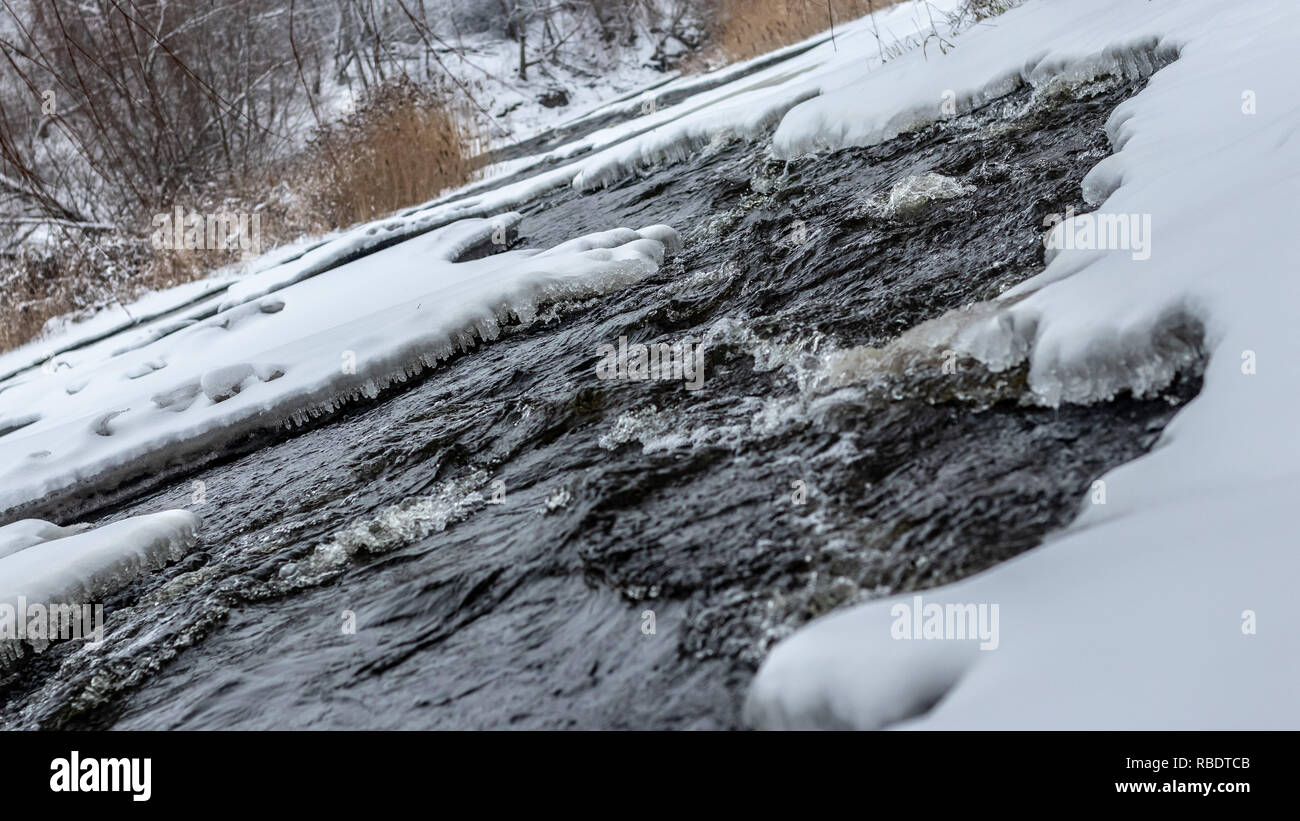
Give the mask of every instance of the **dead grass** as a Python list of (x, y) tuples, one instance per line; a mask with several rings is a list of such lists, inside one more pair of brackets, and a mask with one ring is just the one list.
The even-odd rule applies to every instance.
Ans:
[(836, 26), (903, 0), (721, 0), (716, 14), (712, 37), (714, 43), (725, 59), (732, 61), (745, 60), (807, 38)]
[(130, 273), (146, 266), (149, 255), (148, 243), (90, 235), (80, 231), (57, 229), (47, 251), (36, 253), (25, 250), (0, 260), (0, 292), (5, 296), (0, 305), (0, 350), (9, 350), (36, 338), (49, 320), (55, 317), (89, 311), (113, 303), (118, 293), (127, 291)]
[[(81, 318), (111, 306), (127, 304), (147, 291), (159, 290), (205, 277), (244, 258), (240, 249), (159, 249), (151, 240), (152, 215), (140, 215), (123, 221), (141, 230), (132, 233), (91, 231), (68, 227), (51, 227), (49, 239), (39, 249), (27, 248), (0, 258), (0, 338), (0, 351), (11, 350), (39, 337), (49, 320), (60, 317)], [(267, 218), (276, 214), (263, 197), (261, 249), (266, 250), (304, 233), (300, 228), (289, 236), (278, 230), (288, 223)], [(202, 214), (232, 212), (251, 209), (257, 200), (228, 198), (222, 201), (197, 203), (185, 211)]]
[(1000, 15), (1020, 4), (1024, 0), (967, 0), (964, 11), (972, 15), (974, 20), (979, 21)]
[(318, 133), (303, 156), (306, 206), (319, 222), (337, 227), (372, 219), (395, 210), (431, 199), (443, 190), (468, 182), (481, 163), (480, 139), (443, 95), (405, 80), (382, 87), (359, 105), (350, 116)]

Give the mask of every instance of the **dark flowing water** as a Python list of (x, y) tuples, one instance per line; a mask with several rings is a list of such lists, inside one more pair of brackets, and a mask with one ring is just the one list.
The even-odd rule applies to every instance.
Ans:
[[(1023, 372), (992, 379), (968, 362), (957, 375), (905, 371), (868, 384), (831, 385), (821, 353), (886, 344), (919, 322), (996, 293), (1042, 269), (1043, 217), (1084, 205), (1079, 194), (1083, 174), (1111, 150), (1101, 126), (1114, 106), (1140, 89), (1141, 80), (1115, 80), (1048, 96), (1019, 91), (979, 111), (869, 149), (850, 149), (786, 164), (767, 160), (763, 146), (734, 141), (588, 196), (562, 188), (527, 207), (518, 242), (541, 248), (592, 230), (666, 222), (679, 229), (686, 245), (657, 275), (599, 299), (560, 305), (398, 390), (292, 434), (260, 435), (194, 464), (186, 474), (128, 489), (129, 502), (90, 515), (99, 522), (185, 505), (204, 517), (200, 543), (185, 560), (128, 586), (109, 601), (108, 641), (97, 651), (66, 643), (0, 673), (0, 726), (60, 728), (732, 728), (746, 687), (769, 644), (836, 606), (956, 580), (1024, 551), (1073, 518), (1093, 478), (1143, 453), (1200, 381), (1187, 373), (1164, 396), (1050, 410), (1021, 403)], [(692, 393), (675, 381), (599, 381), (597, 347), (622, 336), (634, 342), (708, 340), (705, 387)], [(896, 181), (926, 171), (957, 178), (974, 192), (889, 217), (877, 205)], [(48, 511), (70, 513), (91, 497), (52, 500)], [(205, 483), (206, 503), (190, 503), (195, 480)]]

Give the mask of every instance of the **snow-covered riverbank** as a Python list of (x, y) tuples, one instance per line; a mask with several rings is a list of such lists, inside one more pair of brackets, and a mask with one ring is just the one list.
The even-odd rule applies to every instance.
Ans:
[[(1300, 447), (1292, 420), (1300, 401), (1300, 261), (1287, 226), (1300, 172), (1300, 110), (1289, 102), (1300, 10), (1284, 0), (1229, 4), (1216, 0), (1035, 0), (965, 31), (944, 30), (944, 48), (924, 37), (930, 24), (918, 3), (880, 11), (875, 22), (914, 41), (882, 62), (871, 20), (845, 26), (835, 39), (789, 60), (502, 170), (512, 182), (479, 184), (383, 221), (349, 230), (291, 260), (277, 259), (231, 285), (218, 304), (183, 309), (56, 357), (51, 368), (22, 371), (33, 350), (0, 360), (19, 372), (0, 385), (0, 510), (71, 491), (92, 478), (140, 469), (180, 447), (212, 446), (248, 428), (327, 412), (495, 335), (510, 313), (527, 320), (539, 299), (607, 296), (654, 273), (695, 225), (603, 230), (545, 251), (512, 251), (465, 263), (452, 260), (513, 226), (524, 206), (563, 189), (594, 192), (640, 173), (673, 174), (672, 162), (737, 137), (756, 140), (778, 160), (876, 143), (956, 117), (1026, 85), (1042, 100), (1105, 75), (1152, 78), (1146, 88), (1115, 111), (1107, 129), (1114, 152), (1083, 178), (1082, 197), (1097, 212), (1043, 225), (1073, 239), (1051, 253), (1045, 270), (990, 302), (932, 319), (897, 342), (938, 360), (952, 352), (993, 373), (1027, 369), (1028, 401), (1046, 409), (1157, 394), (1188, 368), (1205, 366), (1203, 391), (1168, 425), (1153, 452), (1100, 477), (1071, 527), (1025, 555), (923, 596), (932, 605), (998, 606), (996, 648), (973, 641), (897, 637), (897, 607), (913, 601), (910, 593), (835, 612), (803, 628), (774, 649), (754, 680), (745, 716), (756, 727), (1298, 727), (1300, 716), (1292, 694), (1300, 677), (1300, 608), (1288, 588), (1297, 568), (1286, 509), (1300, 482)], [(338, 266), (384, 236), (427, 227), (431, 232)], [(1107, 234), (1079, 241), (1082, 226), (1107, 225)], [(1132, 226), (1150, 226), (1139, 248)], [(202, 294), (176, 293), (177, 307)]]

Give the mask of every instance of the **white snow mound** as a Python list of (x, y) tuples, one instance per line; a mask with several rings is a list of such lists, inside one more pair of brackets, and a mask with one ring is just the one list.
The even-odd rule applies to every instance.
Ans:
[[(198, 516), (182, 509), (124, 519), (90, 531), (83, 525), (62, 528), (40, 520), (23, 520), (0, 528), (0, 544), (10, 551), (0, 554), (0, 603), (14, 604), (21, 596), (31, 603), (56, 604), (87, 604), (99, 602), (142, 574), (180, 558), (193, 543), (201, 523)], [(11, 549), (22, 542), (29, 543), (20, 549)]]

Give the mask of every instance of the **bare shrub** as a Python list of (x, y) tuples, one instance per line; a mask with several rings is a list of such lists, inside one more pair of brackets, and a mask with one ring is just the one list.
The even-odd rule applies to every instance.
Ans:
[[(309, 233), (313, 234), (370, 219), (430, 199), (445, 188), (467, 182), (481, 162), (480, 144), (471, 128), (465, 125), (446, 95), (403, 79), (380, 86), (366, 96), (352, 114), (320, 129), (302, 152), (246, 173), (233, 173), (216, 178), (177, 200), (185, 214), (257, 214), (262, 251)], [(150, 235), (152, 214), (143, 210), (131, 222), (136, 230), (104, 230), (75, 223), (45, 225), (48, 238), (37, 247), (22, 244), (0, 258), (0, 291), (7, 297), (0, 305), (0, 351), (14, 348), (40, 336), (50, 318), (81, 315), (116, 304), (121, 307), (144, 292), (195, 280), (244, 259), (239, 249), (155, 247)], [(158, 207), (159, 215), (171, 215), (174, 203)]]
[(22, 175), (65, 206), (64, 211), (89, 220), (121, 222), (139, 217), (182, 196), (193, 196), (214, 178), (255, 168), (282, 147), (291, 124), (291, 96), (301, 84), (288, 53), (287, 27), (279, 23), (281, 12), (253, 0), (131, 0), (32, 0), (5, 4), (14, 37), (0, 45), (1, 65), (27, 99), (9, 109), (2, 125), (10, 165), (22, 164)]

